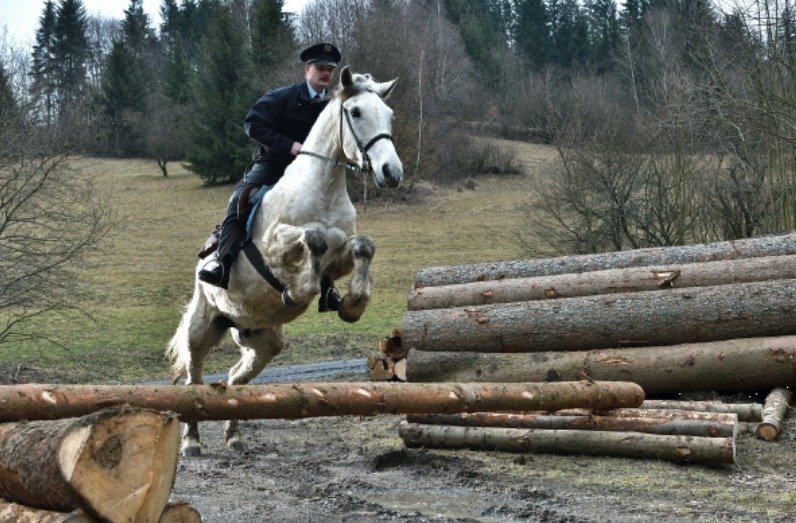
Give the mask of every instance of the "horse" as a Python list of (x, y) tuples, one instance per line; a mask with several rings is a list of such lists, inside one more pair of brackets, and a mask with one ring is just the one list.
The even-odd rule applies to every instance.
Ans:
[[(403, 166), (392, 141), (393, 112), (384, 101), (392, 91), (397, 80), (379, 83), (367, 74), (354, 74), (347, 66), (341, 70), (340, 82), (332, 98), (317, 119), (295, 160), (288, 166), (283, 177), (267, 193), (251, 219), (251, 244), (261, 256), (261, 267), (242, 256), (232, 265), (227, 290), (195, 280), (194, 292), (175, 333), (166, 348), (174, 383), (184, 376), (186, 384), (203, 384), (203, 363), (211, 348), (217, 345), (229, 329), (242, 357), (229, 370), (227, 385), (248, 383), (282, 350), (284, 325), (304, 313), (320, 292), (320, 280), (325, 275), (334, 280), (354, 272), (338, 311), (339, 317), (348, 322), (359, 321), (371, 297), (371, 262), (375, 253), (375, 244), (369, 237), (356, 234), (356, 211), (348, 194), (344, 167), (360, 171), (369, 171), (376, 186), (383, 189), (399, 187), (403, 174)], [(188, 422), (181, 439), (182, 456), (201, 456), (198, 425)], [(237, 419), (224, 422), (223, 439), (231, 450), (241, 452), (247, 448), (241, 436)]]

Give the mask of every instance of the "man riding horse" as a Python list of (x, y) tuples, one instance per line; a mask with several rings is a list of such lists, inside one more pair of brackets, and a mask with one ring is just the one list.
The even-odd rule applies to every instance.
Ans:
[[(304, 63), (305, 81), (276, 89), (262, 96), (251, 108), (244, 122), (244, 130), (248, 136), (259, 144), (253, 165), (237, 185), (229, 201), (227, 213), (218, 233), (218, 243), (214, 255), (197, 274), (201, 281), (227, 289), (229, 270), (237, 258), (245, 235), (245, 221), (249, 205), (249, 197), (264, 185), (273, 186), (279, 181), (288, 165), (296, 158), (313, 125), (328, 102), (328, 88), (331, 84), (334, 70), (342, 55), (336, 47), (328, 43), (320, 43), (303, 50), (299, 57)], [(333, 286), (333, 281), (324, 275), (321, 284), (321, 293), (318, 306), (319, 312), (334, 311), (339, 308), (340, 298)]]

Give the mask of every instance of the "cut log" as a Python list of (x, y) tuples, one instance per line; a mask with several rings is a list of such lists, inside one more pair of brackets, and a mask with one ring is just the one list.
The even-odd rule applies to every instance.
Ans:
[(152, 411), (110, 410), (96, 413), (77, 419), (41, 422), (11, 423), (0, 425), (0, 497), (35, 508), (64, 512), (81, 509), (101, 520), (114, 521), (157, 521), (168, 499), (174, 481), (179, 443), (179, 424), (176, 416)]
[(44, 510), (26, 506), (0, 499), (0, 523), (97, 523), (96, 519), (90, 516), (81, 510), (76, 510), (68, 513)]
[(198, 511), (186, 502), (176, 502), (167, 504), (158, 522), (159, 523), (201, 523), (201, 517)]
[(407, 312), (404, 317), (402, 343), (411, 349), (434, 351), (517, 352), (580, 350), (627, 346), (667, 345), (760, 336), (771, 336), (796, 334), (796, 279), (683, 289), (673, 289), (666, 292), (643, 292), (605, 295), (542, 301), (536, 301)]
[(391, 360), (388, 358), (381, 355), (372, 355), (368, 357), (367, 364), (370, 370), (370, 381), (391, 381), (394, 376), (394, 362), (391, 369)]
[(676, 417), (656, 418), (610, 416), (610, 411), (607, 415), (566, 415), (493, 413), (437, 414), (411, 415), (406, 418), (408, 422), (418, 424), (445, 425), (476, 427), (492, 427), (560, 430), (584, 430), (618, 432), (638, 432), (654, 434), (711, 437), (735, 437), (737, 428), (737, 415), (716, 414), (711, 420), (685, 419)]
[(550, 276), (497, 280), (431, 287), (422, 287), (412, 290), (408, 298), (407, 310), (422, 310), (573, 297), (628, 292), (650, 291), (674, 288), (687, 288), (796, 278), (796, 255), (786, 255), (700, 263), (617, 269)]
[(530, 414), (544, 414), (562, 416), (588, 416), (592, 415), (607, 416), (618, 418), (663, 419), (676, 419), (709, 421), (730, 422), (735, 421), (740, 423), (738, 415), (734, 413), (724, 412), (705, 412), (670, 409), (621, 408), (601, 411), (600, 410), (578, 409), (564, 409), (550, 413), (541, 411), (527, 413)]
[(615, 432), (498, 428), (419, 425), (400, 422), (399, 433), (407, 447), (419, 447), (453, 449), (494, 450), (513, 452), (528, 452), (566, 454), (579, 454), (665, 460), (679, 462), (710, 463), (735, 463), (735, 443), (733, 438), (712, 438), (648, 434), (633, 432)]
[(595, 254), (450, 266), (422, 268), (417, 274), (415, 287), (425, 287), (466, 283), (482, 281), (576, 273), (620, 268), (692, 263), (769, 256), (796, 254), (796, 233), (686, 246), (650, 248)]
[(762, 415), (762, 421), (758, 426), (756, 430), (757, 437), (767, 441), (774, 441), (779, 435), (781, 428), (782, 422), (787, 414), (793, 395), (792, 391), (781, 387), (777, 387), (771, 391), (767, 397), (763, 406)]
[(90, 412), (99, 405), (124, 405), (174, 411), (184, 421), (281, 418), (290, 419), (325, 416), (498, 411), (555, 410), (573, 407), (602, 409), (639, 406), (644, 398), (643, 390), (635, 383), (581, 381), (577, 382), (539, 383), (416, 384), (392, 382), (271, 384), (226, 386), (222, 384), (171, 386), (129, 385), (49, 385), (32, 384), (0, 386), (0, 421), (19, 419), (53, 419)]
[(403, 348), (402, 344), (401, 331), (396, 328), (391, 336), (382, 338), (379, 342), (379, 349), (380, 353), (388, 357), (390, 357), (396, 360), (407, 357), (408, 349)]
[(405, 358), (395, 361), (394, 368), (394, 378), (399, 381), (406, 382), (407, 380), (407, 360)]
[(519, 354), (502, 354), (412, 351), (408, 358), (407, 376), (410, 382), (448, 381), (457, 382), (519, 382), (570, 381), (585, 378), (607, 381), (630, 381), (639, 383), (648, 395), (709, 390), (722, 391), (744, 391), (796, 385), (796, 336), (775, 337), (740, 339), (665, 347), (632, 348), (569, 352), (550, 352)]
[(761, 421), (762, 405), (757, 403), (725, 403), (714, 401), (689, 401), (667, 400), (646, 400), (642, 405), (642, 409), (656, 409), (690, 411), (724, 413), (732, 413), (738, 416), (739, 421)]

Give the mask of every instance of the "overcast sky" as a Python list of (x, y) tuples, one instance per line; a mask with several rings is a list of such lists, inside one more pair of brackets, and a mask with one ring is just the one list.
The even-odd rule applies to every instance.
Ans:
[[(45, 0), (0, 0), (0, 29), (5, 27), (14, 41), (21, 43), (30, 43), (34, 41), (35, 33)], [(123, 12), (130, 5), (130, 0), (82, 0), (88, 14), (119, 19), (123, 18)], [(155, 27), (159, 26), (160, 21), (159, 10), (162, 0), (143, 0), (143, 6), (145, 11), (150, 17)], [(284, 0), (284, 11), (298, 12), (309, 0)]]

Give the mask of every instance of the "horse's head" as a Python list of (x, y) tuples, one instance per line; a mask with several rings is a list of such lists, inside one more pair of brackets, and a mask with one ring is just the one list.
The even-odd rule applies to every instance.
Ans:
[(398, 79), (381, 83), (373, 80), (370, 75), (352, 74), (349, 68), (345, 67), (341, 72), (341, 84), (338, 94), (341, 100), (342, 121), (341, 126), (343, 152), (348, 158), (353, 159), (361, 166), (370, 167), (374, 182), (379, 188), (396, 187), (400, 185), (403, 174), (403, 167), (395, 149), (392, 139), (392, 130), (393, 112), (383, 100), (388, 97)]

